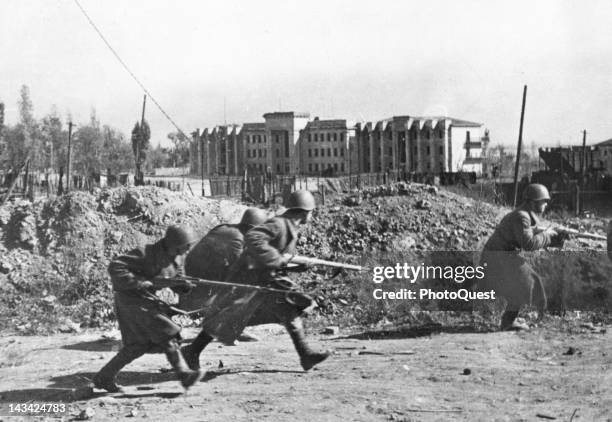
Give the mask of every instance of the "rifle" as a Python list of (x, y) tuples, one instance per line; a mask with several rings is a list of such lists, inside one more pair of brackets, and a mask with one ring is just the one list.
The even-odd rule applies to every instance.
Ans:
[(173, 277), (157, 277), (152, 280), (155, 286), (162, 288), (168, 287), (168, 288), (188, 286), (212, 286), (235, 287), (265, 292), (285, 294), (292, 291), (254, 285), (208, 280), (198, 278), (189, 276), (177, 276)]
[[(553, 226), (552, 228), (558, 233), (562, 233), (573, 237), (587, 239), (605, 241), (607, 240), (607, 237), (605, 236), (592, 233), (585, 233), (578, 230), (562, 226)], [(538, 226), (536, 229), (541, 232), (546, 230), (548, 228)]]
[(363, 266), (341, 263), (303, 256), (295, 255), (291, 259), (288, 263), (293, 263), (301, 265), (306, 265), (313, 266), (317, 265), (350, 270), (359, 271), (365, 271), (369, 269)]

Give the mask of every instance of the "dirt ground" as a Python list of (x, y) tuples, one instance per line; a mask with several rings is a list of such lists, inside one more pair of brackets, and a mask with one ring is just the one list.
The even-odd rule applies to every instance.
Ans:
[[(102, 332), (90, 331), (78, 334), (63, 334), (44, 337), (0, 336), (0, 420), (11, 421), (20, 419), (6, 417), (9, 403), (65, 402), (70, 410), (63, 420), (74, 420), (88, 412), (90, 420), (109, 421), (127, 417), (150, 420), (249, 421), (523, 421), (549, 420), (570, 421), (612, 421), (612, 326), (596, 331), (549, 322), (527, 332), (498, 332), (478, 333), (465, 329), (424, 328), (377, 332), (345, 332), (326, 336), (311, 332), (310, 337), (316, 346), (335, 350), (332, 357), (310, 372), (302, 372), (288, 335), (278, 326), (262, 326), (251, 330), (261, 341), (228, 346), (214, 342), (206, 350), (200, 362), (209, 369), (204, 380), (184, 394), (162, 355), (148, 355), (129, 365), (119, 377), (119, 382), (127, 387), (124, 394), (89, 394), (88, 381), (119, 347), (119, 340), (102, 338)], [(189, 329), (184, 332), (185, 338), (193, 338), (196, 331)]]

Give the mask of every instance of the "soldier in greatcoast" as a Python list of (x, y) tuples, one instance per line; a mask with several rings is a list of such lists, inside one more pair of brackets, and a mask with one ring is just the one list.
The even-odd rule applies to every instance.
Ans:
[[(256, 208), (249, 208), (244, 213), (239, 224), (222, 224), (215, 227), (194, 246), (187, 255), (185, 262), (185, 272), (189, 276), (216, 281), (226, 281), (230, 274), (230, 269), (238, 260), (244, 251), (244, 236), (248, 230), (265, 222), (269, 216), (264, 210)], [(205, 304), (214, 301), (220, 290), (214, 286), (195, 286), (190, 293), (180, 295), (179, 306), (182, 310), (191, 311), (199, 309)], [(209, 334), (202, 330), (193, 342), (181, 349), (185, 358), (192, 369), (199, 368), (199, 356), (204, 347), (213, 339)]]
[[(168, 360), (176, 372), (183, 387), (188, 388), (201, 379), (203, 373), (198, 370), (193, 370), (188, 367), (179, 349), (180, 327), (170, 319), (170, 307), (155, 296), (154, 292), (163, 287), (156, 286), (156, 280), (183, 275), (183, 264), (184, 256), (194, 242), (195, 238), (189, 229), (170, 225), (161, 241), (134, 249), (127, 254), (116, 258), (108, 265), (113, 287), (117, 319), (122, 337), (122, 349), (93, 378), (94, 387), (112, 392), (119, 392), (123, 390), (116, 383), (116, 375), (126, 365), (146, 353), (165, 353)], [(192, 288), (191, 283), (176, 281), (173, 289), (182, 290)]]
[(503, 218), (486, 244), (482, 253), (481, 264), (486, 263), (485, 276), (482, 284), (485, 290), (494, 289), (497, 295), (505, 298), (507, 302), (507, 307), (501, 318), (501, 330), (518, 330), (529, 328), (515, 321), (519, 311), (523, 305), (534, 303), (537, 307), (541, 318), (547, 306), (547, 299), (540, 277), (524, 258), (518, 254), (522, 251), (534, 251), (551, 246), (561, 246), (563, 242), (563, 235), (558, 233), (552, 228), (541, 230), (537, 228), (539, 221), (538, 216), (543, 213), (550, 198), (548, 189), (540, 184), (530, 184), (524, 190), (523, 201), (518, 207)]
[[(296, 286), (285, 274), (287, 265), (295, 252), (299, 226), (308, 222), (315, 207), (315, 200), (310, 192), (303, 190), (292, 193), (287, 204), (287, 210), (280, 216), (274, 217), (248, 231), (245, 235), (245, 250), (239, 260), (231, 271), (229, 281), (272, 288), (288, 292), (285, 294), (245, 291), (242, 298), (235, 299), (218, 313), (208, 318), (204, 317), (203, 328), (210, 340), (214, 336), (227, 341), (239, 335), (246, 326), (273, 323), (282, 324), (287, 330), (299, 355), (301, 366), (307, 371), (330, 356), (330, 351), (316, 352), (307, 344), (301, 318), (305, 310), (314, 306), (314, 301), (309, 297), (297, 291)], [(197, 346), (200, 352), (208, 342), (203, 341)]]

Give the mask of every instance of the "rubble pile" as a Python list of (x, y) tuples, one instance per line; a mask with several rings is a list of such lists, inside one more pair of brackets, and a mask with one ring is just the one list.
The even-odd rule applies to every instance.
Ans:
[[(113, 257), (138, 245), (159, 239), (169, 224), (188, 224), (201, 236), (218, 223), (238, 221), (246, 207), (231, 201), (207, 199), (155, 187), (121, 188), (95, 190), (94, 193), (75, 192), (59, 197), (34, 201), (18, 200), (0, 208), (0, 329), (15, 329), (26, 334), (57, 330), (70, 331), (114, 323), (112, 293), (106, 268)], [(464, 197), (432, 186), (414, 183), (398, 183), (393, 185), (370, 188), (347, 194), (330, 194), (314, 213), (312, 223), (302, 228), (298, 246), (298, 254), (341, 262), (372, 266), (414, 261), (429, 251), (478, 251), (508, 209)], [(386, 301), (373, 301), (371, 273), (345, 272), (332, 278), (332, 272), (321, 266), (297, 276), (304, 290), (312, 294), (319, 306), (317, 316), (342, 325), (386, 320), (393, 317)], [(600, 232), (604, 222), (593, 219), (564, 222), (573, 227)], [(396, 315), (413, 313), (413, 303), (397, 301), (393, 309)], [(609, 268), (599, 265), (596, 269), (589, 262), (588, 269), (603, 283)]]
[(211, 200), (153, 187), (100, 189), (93, 193), (75, 192), (63, 196), (30, 202), (25, 200), (10, 203), (0, 208), (0, 304), (1, 328), (16, 328), (23, 333), (45, 331), (45, 326), (71, 326), (70, 318), (87, 326), (96, 326), (111, 320), (113, 316), (112, 297), (107, 268), (112, 257), (140, 244), (156, 240), (162, 236), (169, 224), (186, 224), (202, 235), (216, 224), (238, 221), (245, 207), (230, 201)]
[(466, 250), (477, 249), (491, 232), (504, 211), (498, 207), (487, 203), (474, 201), (445, 191), (438, 191), (437, 187), (420, 184), (396, 183), (398, 184), (365, 189), (355, 194), (333, 198), (326, 206), (318, 209), (310, 226), (304, 230), (304, 254), (324, 255), (333, 258), (337, 256), (349, 255), (375, 251), (388, 251), (393, 249), (410, 250)]

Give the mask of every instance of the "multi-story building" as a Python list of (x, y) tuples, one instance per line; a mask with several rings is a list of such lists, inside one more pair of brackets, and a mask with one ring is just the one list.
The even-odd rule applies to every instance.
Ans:
[(343, 120), (320, 120), (318, 117), (308, 123), (300, 135), (299, 144), (299, 166), (301, 174), (324, 174), (328, 175), (345, 174), (357, 171), (358, 165), (356, 158), (356, 150), (349, 148), (354, 145), (355, 135), (355, 125)]
[(377, 172), (391, 170), (401, 170), (414, 173), (471, 172), (482, 173), (484, 152), (489, 142), (488, 133), (482, 124), (445, 117), (425, 117), (395, 116), (378, 122), (367, 122), (357, 125), (356, 133), (359, 157), (359, 170), (365, 172)]
[(488, 132), (482, 124), (446, 117), (425, 117), (397, 116), (377, 122), (352, 123), (338, 119), (331, 120), (309, 119), (309, 113), (285, 112), (265, 113), (263, 123), (246, 123), (242, 125), (219, 126), (201, 133), (194, 132), (192, 172), (210, 175), (241, 174), (246, 169), (249, 173), (338, 175), (362, 172), (382, 172), (390, 170), (398, 170), (412, 173), (469, 172), (483, 173), (483, 158), (489, 141)]

